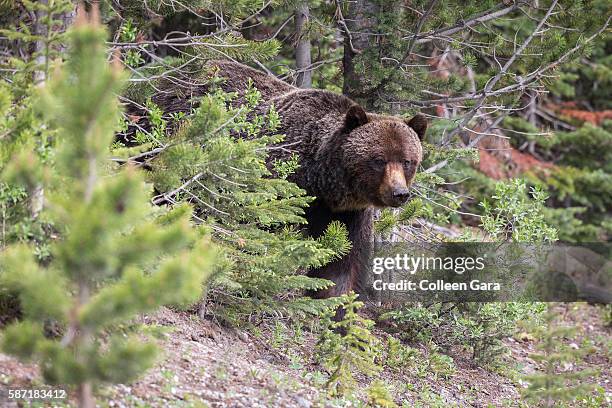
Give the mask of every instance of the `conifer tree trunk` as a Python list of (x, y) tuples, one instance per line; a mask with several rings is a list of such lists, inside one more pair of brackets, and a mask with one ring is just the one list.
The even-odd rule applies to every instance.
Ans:
[(93, 398), (92, 387), (91, 382), (86, 382), (79, 385), (77, 392), (78, 392), (78, 404), (79, 408), (95, 408), (95, 403)]
[[(78, 319), (80, 309), (89, 302), (91, 294), (87, 273), (82, 273), (80, 277), (77, 300), (73, 316), (77, 334), (75, 339), (78, 363), (86, 365), (86, 356), (83, 351), (90, 349), (92, 339), (91, 334), (91, 330), (81, 325)], [(95, 408), (92, 385), (90, 381), (82, 381), (77, 388), (79, 408)], [(97, 162), (93, 153), (89, 160), (89, 168), (86, 187), (84, 193), (84, 202), (87, 203), (91, 202), (94, 190), (97, 180)]]
[[(85, 280), (87, 277), (83, 276), (79, 279), (83, 280), (79, 284), (77, 302), (75, 306), (75, 313), (72, 315), (75, 320), (74, 324), (76, 329), (76, 335), (74, 340), (76, 345), (77, 359), (79, 363), (84, 365), (86, 364), (84, 351), (89, 349), (92, 340), (90, 330), (83, 327), (78, 323), (78, 311), (90, 300), (90, 289), (88, 284)], [(77, 388), (77, 398), (79, 408), (95, 408), (95, 401), (93, 395), (93, 388), (90, 381), (82, 381)]]
[[(43, 86), (47, 78), (48, 56), (47, 48), (48, 44), (44, 39), (48, 34), (48, 28), (43, 22), (47, 13), (43, 10), (37, 10), (35, 14), (36, 20), (34, 27), (34, 35), (38, 37), (34, 45), (36, 66), (33, 75), (33, 81), (36, 86)], [(42, 184), (37, 184), (34, 188), (31, 194), (30, 211), (33, 218), (37, 218), (39, 213), (42, 211), (44, 204), (44, 190)], [(40, 0), (40, 4), (47, 5), (48, 0)]]
[(311, 45), (310, 40), (305, 30), (305, 25), (309, 19), (309, 9), (308, 2), (306, 1), (299, 4), (295, 12), (295, 18), (296, 48), (295, 52), (296, 64), (298, 71), (296, 83), (297, 86), (303, 88), (312, 88), (312, 72), (310, 68), (311, 64)]
[[(421, 11), (410, 12), (417, 15), (414, 26), (406, 29), (412, 34), (401, 37), (401, 41), (396, 41), (397, 33), (390, 34), (389, 21), (405, 14), (408, 8), (403, 1), (397, 0), (382, 1), (376, 0), (357, 0), (349, 2), (345, 17), (340, 10), (340, 1), (337, 1), (339, 22), (344, 34), (344, 55), (343, 59), (344, 77), (343, 93), (356, 101), (369, 110), (379, 110), (383, 104), (387, 113), (398, 114), (399, 105), (388, 102), (396, 100), (401, 92), (388, 86), (396, 81), (403, 67), (410, 59), (414, 52), (417, 37), (425, 22), (429, 19), (439, 0), (430, 0)], [(402, 20), (395, 20), (396, 25)], [(355, 68), (361, 66), (360, 71)]]
[[(39, 86), (43, 85), (47, 77), (48, 57), (47, 49), (48, 45), (44, 38), (48, 35), (47, 27), (43, 21), (46, 16), (46, 11), (40, 9), (35, 12), (36, 20), (34, 27), (34, 33), (38, 38), (35, 43), (35, 54), (36, 68), (33, 75), (34, 83)], [(47, 5), (49, 0), (41, 0), (38, 2), (42, 5)]]
[(341, 26), (344, 32), (344, 47), (343, 68), (344, 76), (343, 93), (351, 98), (356, 99), (358, 95), (364, 88), (363, 79), (355, 70), (355, 59), (361, 51), (376, 46), (376, 36), (372, 35), (376, 30), (378, 22), (376, 16), (379, 10), (379, 6), (376, 1), (368, 0), (357, 0), (349, 2), (349, 4), (346, 16), (342, 16)]

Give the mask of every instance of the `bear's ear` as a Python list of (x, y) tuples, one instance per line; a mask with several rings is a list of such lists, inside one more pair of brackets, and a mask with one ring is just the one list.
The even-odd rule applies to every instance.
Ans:
[(426, 129), (427, 131), (428, 124), (427, 120), (424, 115), (420, 114), (416, 114), (412, 119), (406, 122), (416, 133), (420, 140), (422, 141), (425, 135)]
[(350, 131), (354, 129), (367, 123), (368, 121), (367, 116), (365, 110), (361, 106), (357, 105), (352, 105), (348, 110), (345, 117), (345, 127)]

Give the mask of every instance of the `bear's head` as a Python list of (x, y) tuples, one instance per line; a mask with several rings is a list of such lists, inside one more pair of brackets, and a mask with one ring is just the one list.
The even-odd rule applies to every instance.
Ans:
[(347, 110), (343, 132), (343, 161), (346, 170), (353, 184), (352, 188), (362, 205), (371, 205), (379, 207), (397, 207), (403, 205), (411, 196), (410, 187), (423, 157), (421, 142), (427, 128), (427, 119), (419, 114), (408, 120), (396, 117), (366, 113), (360, 105), (353, 105)]

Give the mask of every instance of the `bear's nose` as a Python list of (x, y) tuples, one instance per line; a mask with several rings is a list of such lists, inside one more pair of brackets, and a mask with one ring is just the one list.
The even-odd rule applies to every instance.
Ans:
[(394, 199), (398, 200), (399, 201), (405, 201), (409, 198), (410, 194), (409, 190), (406, 188), (397, 188), (399, 189), (394, 189), (392, 194)]

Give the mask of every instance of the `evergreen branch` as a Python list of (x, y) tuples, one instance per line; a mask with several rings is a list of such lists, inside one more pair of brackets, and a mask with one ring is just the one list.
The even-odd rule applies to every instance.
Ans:
[(378, 84), (374, 89), (368, 90), (356, 95), (358, 97), (362, 97), (369, 94), (373, 94), (378, 92), (387, 85), (392, 78), (394, 73), (403, 65), (407, 62), (416, 45), (416, 40), (426, 20), (430, 17), (431, 13), (437, 2), (437, 0), (430, 0), (425, 11), (418, 20), (411, 40), (405, 52), (402, 57), (394, 67), (393, 69), (389, 71), (386, 75)]
[[(445, 98), (432, 102), (437, 103), (446, 103), (456, 101), (472, 99), (476, 96), (480, 96), (479, 102), (457, 127), (449, 134), (449, 138), (458, 132), (465, 129), (465, 124), (474, 117), (478, 109), (482, 107), (482, 103), (487, 96), (494, 96), (514, 91), (525, 87), (525, 83), (530, 83), (535, 81), (542, 77), (548, 70), (552, 69), (568, 59), (570, 56), (603, 33), (609, 25), (612, 18), (611, 14), (601, 28), (582, 43), (577, 45), (563, 54), (560, 58), (544, 67), (542, 67), (525, 77), (517, 84), (507, 86), (491, 93), (487, 93), (487, 89), (492, 87), (487, 85), (481, 92), (464, 97), (452, 98)], [(556, 3), (555, 1), (549, 9), (546, 16), (541, 20), (538, 27), (519, 49), (505, 65), (497, 76), (498, 79), (493, 78), (488, 84), (497, 82), (506, 68), (507, 69), (514, 60), (527, 45), (542, 26), (550, 15), (553, 7)], [(470, 148), (475, 146), (486, 136), (488, 131), (497, 126), (510, 111), (506, 111), (504, 115), (499, 116), (485, 131), (483, 134), (480, 134), (469, 143), (467, 147)], [(433, 173), (444, 167), (450, 162), (446, 159), (424, 170), (424, 173)]]
[(194, 176), (175, 189), (171, 191), (157, 196), (152, 198), (152, 203), (156, 205), (160, 205), (166, 201), (170, 201), (173, 196), (182, 191), (192, 183), (196, 181), (204, 175), (204, 172), (199, 172)]
[[(488, 131), (495, 127), (507, 116), (509, 112), (503, 112), (505, 113), (496, 118), (496, 120), (487, 127), (485, 131), (480, 134), (469, 143), (465, 148), (471, 148), (477, 145), (485, 136), (489, 136)], [(425, 173), (433, 173), (439, 170), (444, 167), (450, 162), (446, 159), (434, 165), (423, 171)], [(459, 127), (455, 128), (459, 130)]]
[(451, 212), (453, 212), (461, 215), (465, 215), (477, 218), (481, 218), (482, 216), (477, 214), (460, 211), (449, 207), (443, 204), (437, 202), (429, 198), (424, 194), (420, 192), (417, 190), (415, 190), (417, 196), (435, 205), (443, 208)]
[[(459, 125), (452, 130), (448, 136), (448, 140), (459, 132), (465, 129), (469, 121), (473, 119), (478, 112), (482, 107), (486, 99), (495, 85), (506, 73), (516, 59), (521, 54), (540, 31), (545, 23), (551, 15), (559, 0), (554, 0), (544, 16), (536, 27), (532, 32), (506, 62), (502, 67), (499, 72), (486, 83), (475, 106), (465, 115)], [(504, 114), (499, 116), (492, 124), (488, 126), (486, 131), (480, 134), (469, 143), (467, 147), (470, 148), (476, 146), (478, 142), (488, 135), (487, 133), (490, 129), (495, 128), (508, 113), (507, 109)], [(432, 173), (446, 166), (450, 162), (446, 159), (423, 171), (426, 173)], [(605, 25), (607, 27), (610, 17)], [(518, 85), (523, 84), (521, 80)]]
[(330, 58), (325, 60), (317, 61), (307, 66), (297, 69), (293, 70), (289, 73), (278, 78), (282, 80), (285, 80), (292, 75), (302, 73), (308, 71), (313, 71), (318, 68), (329, 63), (334, 63), (342, 60), (342, 57), (336, 57)]
[(353, 40), (352, 35), (344, 17), (341, 9), (341, 5), (339, 0), (335, 0), (336, 8), (336, 16), (346, 36), (351, 52), (358, 55), (361, 51), (356, 49), (353, 44)]
[[(541, 67), (521, 78), (519, 82), (496, 90), (487, 92), (486, 89), (461, 96), (426, 100), (411, 100), (404, 102), (411, 104), (421, 106), (428, 106), (438, 104), (443, 104), (473, 100), (474, 98), (493, 97), (504, 95), (521, 89), (525, 89), (527, 86), (543, 77), (545, 73), (556, 67), (560, 64), (566, 62), (572, 55), (599, 36), (607, 29), (612, 19), (612, 15), (610, 15), (600, 29), (581, 43), (573, 47), (556, 60), (548, 65)], [(516, 52), (513, 56), (517, 56)]]
[[(198, 202), (206, 207), (211, 209), (223, 215), (230, 216), (230, 214), (224, 211), (218, 209), (210, 204), (209, 204), (198, 197), (187, 189), (183, 189), (183, 191), (187, 193), (187, 194)], [(197, 182), (197, 179), (193, 181)]]
[(164, 146), (160, 147), (129, 157), (126, 159), (119, 158), (115, 157), (111, 157), (110, 160), (114, 162), (123, 163), (131, 163), (138, 162), (138, 158), (139, 159), (162, 152), (172, 145), (169, 144)]
[(584, 47), (584, 45), (592, 41), (604, 32), (608, 27), (612, 18), (612, 14), (610, 14), (606, 21), (600, 29), (581, 43), (578, 44), (571, 49), (565, 53), (558, 59), (533, 73), (526, 77), (526, 80), (531, 81), (540, 78), (544, 72), (548, 71), (556, 67), (560, 64), (564, 62), (573, 54), (577, 51)]
[(138, 42), (120, 41), (110, 41), (106, 43), (109, 47), (118, 48), (139, 48), (148, 45), (158, 46), (163, 45), (187, 46), (195, 41), (199, 40), (215, 38), (220, 34), (229, 31), (228, 29), (220, 31), (216, 31), (212, 34), (198, 35), (192, 35), (185, 33), (180, 33), (184, 36), (173, 38), (168, 38), (169, 35), (177, 33), (175, 32), (168, 33), (162, 40), (139, 40)]
[(421, 44), (428, 43), (440, 37), (448, 37), (467, 28), (469, 28), (475, 25), (489, 21), (503, 16), (519, 9), (521, 4), (528, 4), (525, 2), (517, 2), (512, 5), (501, 9), (502, 5), (499, 5), (481, 13), (479, 15), (468, 20), (464, 20), (451, 27), (428, 32), (416, 36), (416, 44)]
[[(199, 180), (203, 175), (204, 177), (205, 172), (199, 172), (194, 176), (189, 179), (177, 188), (166, 193), (161, 194), (153, 198), (151, 202), (156, 205), (159, 205), (169, 200), (178, 193), (182, 191), (187, 191), (186, 188), (193, 183)], [(234, 182), (211, 172), (210, 174), (214, 177), (231, 184), (242, 187), (247, 187), (247, 185), (239, 183)], [(222, 162), (222, 160), (216, 162)]]
[(532, 32), (506, 62), (497, 74), (488, 81), (485, 85), (482, 94), (476, 103), (474, 108), (464, 117), (459, 126), (452, 131), (449, 137), (461, 131), (474, 116), (482, 106), (489, 93), (501, 78), (506, 74), (508, 70), (516, 60), (523, 52), (540, 31), (545, 23), (552, 14), (553, 10), (557, 6), (558, 0), (554, 0), (544, 16), (536, 27)]

